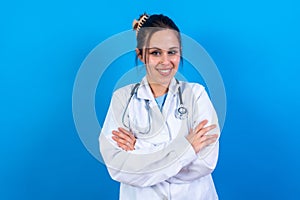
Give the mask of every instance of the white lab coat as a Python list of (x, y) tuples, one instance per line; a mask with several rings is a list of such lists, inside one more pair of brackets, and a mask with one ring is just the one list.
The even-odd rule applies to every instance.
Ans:
[[(160, 200), (164, 199), (173, 200), (214, 200), (218, 198), (211, 175), (217, 163), (219, 146), (219, 141), (206, 147), (196, 154), (191, 145), (185, 137), (191, 128), (195, 128), (197, 124), (207, 118), (209, 124), (217, 124), (217, 128), (211, 130), (208, 134), (220, 133), (217, 116), (212, 104), (203, 86), (196, 83), (180, 82), (178, 85), (174, 77), (171, 81), (168, 92), (162, 111), (159, 110), (147, 81), (146, 77), (144, 77), (136, 93), (132, 96), (123, 120), (122, 117), (130, 96), (134, 84), (123, 87), (114, 92), (108, 112), (99, 138), (101, 153), (111, 178), (121, 183), (120, 188), (120, 200)], [(112, 140), (112, 131), (124, 126), (122, 120), (129, 127), (137, 139), (135, 146), (135, 150), (126, 152), (117, 146), (115, 141)], [(183, 103), (188, 110), (188, 118), (183, 120), (175, 118), (175, 110), (179, 105), (178, 86), (181, 87)], [(147, 132), (150, 123), (151, 124), (149, 134), (138, 133), (138, 129)], [(147, 109), (146, 103), (149, 103), (150, 109)], [(148, 113), (150, 116), (150, 122), (148, 119)]]

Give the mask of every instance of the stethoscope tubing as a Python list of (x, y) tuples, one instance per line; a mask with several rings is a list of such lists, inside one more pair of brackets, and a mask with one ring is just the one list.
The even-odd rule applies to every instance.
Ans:
[[(179, 86), (178, 89), (179, 102), (180, 104), (178, 108), (176, 109), (175, 110), (175, 117), (181, 120), (187, 118), (188, 111), (186, 107), (184, 107), (182, 96), (181, 87)], [(125, 116), (128, 109), (128, 107), (132, 98), (137, 92), (138, 89), (140, 85), (140, 83), (137, 83), (133, 88), (131, 91), (131, 92), (130, 96), (128, 100), (122, 116), (122, 123), (127, 129), (131, 130), (129, 126), (125, 124)], [(151, 125), (150, 112), (149, 100), (146, 100), (149, 102), (146, 102), (148, 113), (148, 123), (149, 125), (147, 131), (143, 133), (141, 132), (139, 133), (143, 134), (147, 134), (149, 133), (151, 129)], [(179, 81), (176, 78), (176, 83), (179, 85)]]

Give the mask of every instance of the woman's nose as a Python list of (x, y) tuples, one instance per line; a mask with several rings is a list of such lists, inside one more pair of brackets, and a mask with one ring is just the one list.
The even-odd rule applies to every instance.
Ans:
[(170, 59), (167, 53), (163, 53), (161, 57), (160, 64), (165, 64), (163, 65), (168, 64), (169, 64), (170, 60)]

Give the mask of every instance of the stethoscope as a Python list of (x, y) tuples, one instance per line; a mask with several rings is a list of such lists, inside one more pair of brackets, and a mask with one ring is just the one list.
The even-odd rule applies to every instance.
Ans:
[[(183, 120), (187, 118), (188, 112), (187, 108), (185, 106), (184, 108), (182, 97), (181, 87), (179, 86), (178, 85), (178, 89), (179, 103), (180, 103), (177, 109), (175, 109), (175, 117), (178, 119)], [(130, 129), (128, 125), (126, 125), (124, 121), (125, 116), (125, 112), (126, 114), (130, 102), (134, 94), (136, 94), (137, 91), (139, 86), (140, 86), (140, 83), (137, 83), (133, 88), (131, 91), (131, 93), (126, 106), (123, 113), (122, 118), (122, 122), (125, 127), (129, 129)], [(149, 110), (150, 112), (149, 100), (145, 100), (146, 102), (146, 107), (148, 115), (148, 125), (149, 123), (148, 129), (144, 132), (139, 132), (142, 134), (148, 134), (150, 131), (151, 129), (150, 114)], [(177, 84), (179, 85), (179, 81), (176, 79), (175, 79)]]

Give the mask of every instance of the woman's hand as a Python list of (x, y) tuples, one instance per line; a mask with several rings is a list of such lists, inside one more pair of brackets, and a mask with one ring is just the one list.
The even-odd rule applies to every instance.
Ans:
[(190, 130), (189, 134), (186, 137), (193, 147), (196, 153), (197, 153), (202, 149), (207, 146), (213, 143), (217, 140), (218, 136), (218, 134), (208, 135), (207, 134), (209, 131), (217, 127), (215, 126), (217, 125), (212, 125), (205, 127), (204, 127), (207, 123), (208, 122), (207, 120), (203, 120), (203, 121), (199, 123), (197, 127), (193, 130)]
[(121, 148), (126, 151), (132, 150), (136, 149), (134, 147), (136, 142), (136, 138), (134, 137), (133, 133), (132, 133), (128, 131), (123, 128), (118, 128), (118, 131), (112, 131), (113, 136), (112, 137), (113, 140), (117, 142), (117, 145)]

